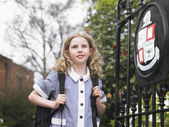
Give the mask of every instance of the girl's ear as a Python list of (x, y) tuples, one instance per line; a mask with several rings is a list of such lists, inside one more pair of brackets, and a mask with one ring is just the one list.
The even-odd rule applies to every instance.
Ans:
[(65, 50), (64, 52), (68, 55), (69, 55), (69, 50)]
[(89, 56), (91, 56), (93, 52), (93, 49), (91, 47), (89, 50)]

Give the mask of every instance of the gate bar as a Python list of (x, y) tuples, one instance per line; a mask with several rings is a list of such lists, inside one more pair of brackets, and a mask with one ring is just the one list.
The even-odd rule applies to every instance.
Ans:
[[(130, 107), (130, 50), (131, 36), (131, 19), (128, 19), (128, 37), (127, 52), (127, 115), (131, 114), (130, 113), (129, 111)], [(131, 15), (131, 9), (132, 1), (128, 1), (127, 4), (127, 15)], [(127, 117), (127, 127), (129, 127), (129, 117)]]
[[(156, 84), (153, 84), (153, 89), (152, 102), (152, 110), (155, 111), (156, 109)], [(153, 115), (152, 120), (153, 121), (152, 124), (153, 127), (156, 127), (156, 113), (155, 112), (151, 115)]]

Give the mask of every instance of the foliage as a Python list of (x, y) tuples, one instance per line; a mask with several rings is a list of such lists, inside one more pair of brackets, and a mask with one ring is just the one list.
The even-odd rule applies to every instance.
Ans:
[(10, 90), (12, 89), (6, 88), (2, 90), (3, 96), (0, 96), (0, 109), (1, 113), (0, 114), (0, 118), (3, 118), (4, 122), (3, 124), (0, 124), (1, 127), (33, 127), (33, 117), (35, 109), (35, 106), (29, 102), (27, 98), (29, 93), (30, 93), (30, 89), (28, 88), (22, 88), (15, 91)]
[[(105, 92), (107, 95), (108, 100), (107, 105), (107, 109), (106, 113), (102, 116), (101, 117), (101, 126), (104, 127), (109, 127), (114, 126), (114, 113), (115, 109), (114, 105), (115, 95), (115, 71), (116, 39), (116, 28), (115, 30), (116, 24), (116, 12), (118, 0), (91, 0), (93, 1), (93, 5), (89, 8), (88, 14), (87, 25), (85, 28), (86, 32), (87, 32), (93, 36), (96, 41), (98, 47), (101, 54), (103, 58), (104, 63), (103, 66), (103, 72), (104, 76), (103, 81), (103, 88)], [(127, 24), (121, 29), (120, 56), (120, 81), (119, 79), (120, 88), (125, 90), (127, 86), (127, 60), (129, 49), (126, 48), (128, 44), (127, 45), (128, 39), (128, 24)], [(136, 27), (136, 21), (137, 17), (131, 21), (131, 42), (130, 47), (131, 45), (130, 52), (131, 52), (130, 59), (130, 83), (131, 87), (135, 85), (138, 86), (135, 77), (134, 53), (134, 39)], [(139, 0), (133, 1), (131, 11), (133, 12), (139, 7), (138, 2), (139, 4)], [(125, 9), (121, 9), (121, 13), (120, 14), (121, 20), (125, 18), (128, 14), (127, 15), (126, 4)], [(169, 114), (164, 114), (167, 115)]]

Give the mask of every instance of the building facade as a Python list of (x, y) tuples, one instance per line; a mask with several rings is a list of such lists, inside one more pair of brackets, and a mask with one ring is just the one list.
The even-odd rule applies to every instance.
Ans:
[(26, 87), (31, 88), (33, 84), (34, 74), (34, 72), (26, 68), (21, 65), (19, 65), (15, 63), (10, 59), (1, 55), (0, 56), (0, 89), (2, 89), (6, 86), (7, 86), (12, 89), (15, 90), (16, 90), (20, 87)]

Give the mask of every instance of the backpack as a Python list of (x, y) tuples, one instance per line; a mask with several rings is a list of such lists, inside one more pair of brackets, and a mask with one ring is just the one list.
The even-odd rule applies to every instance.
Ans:
[[(43, 107), (39, 106), (37, 106), (35, 114), (35, 127), (49, 127), (51, 123), (51, 119), (54, 114), (58, 111), (60, 110), (62, 113), (63, 109), (63, 105), (60, 105), (59, 107), (52, 112), (51, 112), (50, 108)], [(61, 73), (58, 73), (59, 82), (60, 86), (59, 85), (60, 93), (60, 94), (64, 94), (65, 88), (64, 83), (65, 85), (65, 75)], [(50, 100), (50, 95), (49, 98)]]
[[(62, 113), (64, 106), (62, 105), (60, 105), (59, 108), (55, 109), (51, 114), (51, 112), (50, 108), (49, 108), (38, 106), (37, 107), (35, 115), (35, 127), (49, 127), (51, 123), (51, 119), (54, 114), (58, 111), (60, 110), (61, 112), (61, 116), (62, 114)], [(91, 101), (92, 115), (93, 127), (97, 127), (96, 118), (97, 114), (96, 101), (96, 97), (92, 96), (92, 93), (91, 96)], [(59, 85), (60, 93), (60, 94), (64, 94), (65, 88), (65, 74), (59, 73), (58, 72), (58, 76), (60, 87)], [(96, 76), (92, 77), (91, 78), (93, 86), (94, 87), (98, 85), (98, 77)], [(50, 100), (50, 97), (49, 98)]]

